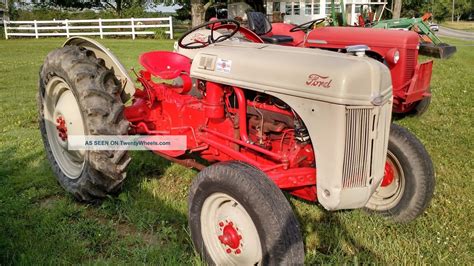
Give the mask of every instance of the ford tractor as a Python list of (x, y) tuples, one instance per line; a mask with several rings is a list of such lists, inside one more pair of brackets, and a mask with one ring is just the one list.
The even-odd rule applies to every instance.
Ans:
[[(75, 136), (122, 136), (131, 135), (171, 137), (185, 136), (185, 148), (174, 150), (155, 149), (151, 151), (157, 155), (200, 171), (193, 181), (189, 193), (189, 225), (194, 247), (206, 262), (219, 265), (279, 264), (290, 265), (304, 263), (304, 245), (298, 221), (285, 195), (292, 195), (306, 201), (317, 202), (327, 210), (364, 208), (369, 212), (383, 215), (394, 221), (407, 222), (422, 214), (429, 204), (434, 188), (434, 174), (431, 160), (423, 145), (406, 129), (391, 123), (391, 114), (393, 99), (390, 73), (386, 66), (371, 58), (333, 52), (248, 42), (233, 38), (241, 29), (237, 21), (226, 20), (209, 23), (204, 39), (199, 27), (187, 32), (178, 42), (180, 49), (195, 51), (191, 58), (179, 53), (164, 51), (151, 51), (141, 54), (139, 61), (143, 68), (137, 74), (138, 86), (117, 58), (107, 49), (96, 41), (81, 37), (72, 37), (64, 45), (48, 54), (40, 70), (38, 101), (39, 123), (47, 157), (60, 185), (80, 201), (94, 202), (119, 191), (126, 177), (127, 167), (131, 159), (126, 150), (70, 149), (70, 140)], [(236, 26), (230, 32), (218, 33), (212, 30), (218, 22)]]

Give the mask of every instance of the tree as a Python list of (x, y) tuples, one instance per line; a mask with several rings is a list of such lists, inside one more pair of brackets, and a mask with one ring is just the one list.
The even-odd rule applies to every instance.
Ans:
[(393, 14), (393, 18), (396, 19), (400, 18), (401, 11), (402, 7), (402, 0), (393, 0), (394, 2)]
[[(432, 12), (438, 20), (443, 20), (448, 18), (452, 16), (453, 20), (459, 21), (462, 15), (467, 14), (472, 10), (472, 0), (453, 0), (439, 0), (435, 0), (432, 4)], [(453, 2), (454, 4), (454, 10), (453, 7)]]
[[(194, 0), (190, 0), (191, 13), (192, 23), (192, 27), (194, 27), (204, 23), (205, 21), (205, 15), (206, 11), (211, 5), (215, 3), (215, 1), (211, 0), (212, 1)], [(182, 2), (189, 2), (187, 1), (179, 1)]]
[(122, 11), (133, 7), (141, 7), (148, 1), (144, 0), (104, 0), (102, 3), (107, 7), (108, 7), (114, 10), (119, 16), (122, 15)]

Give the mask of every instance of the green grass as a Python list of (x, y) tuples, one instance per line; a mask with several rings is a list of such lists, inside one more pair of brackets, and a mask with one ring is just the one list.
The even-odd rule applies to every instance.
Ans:
[[(145, 152), (133, 152), (133, 158), (123, 192), (118, 197), (106, 199), (102, 205), (87, 205), (78, 203), (58, 186), (46, 159), (37, 124), (35, 97), (39, 68), (47, 52), (61, 45), (62, 39), (23, 40), (0, 41), (0, 264), (67, 264), (71, 263), (100, 264), (202, 264), (193, 249), (187, 227), (187, 190), (196, 172), (168, 162)], [(436, 170), (437, 183), (434, 199), (425, 214), (412, 223), (403, 225), (390, 223), (379, 217), (368, 215), (361, 210), (328, 212), (318, 205), (291, 199), (300, 220), (306, 246), (306, 261), (310, 264), (372, 263), (383, 264), (471, 264), (474, 260), (473, 210), (474, 118), (474, 72), (474, 47), (462, 45), (467, 43), (448, 39), (448, 43), (458, 45), (458, 52), (448, 61), (435, 60), (432, 82), (433, 101), (429, 111), (420, 118), (410, 118), (397, 122), (407, 127), (421, 139), (432, 156)], [(141, 52), (172, 48), (172, 41), (143, 40), (102, 40), (126, 66), (138, 68), (137, 57)]]
[(441, 24), (441, 25), (446, 27), (458, 30), (468, 31), (470, 32), (474, 32), (474, 22), (470, 21), (462, 21), (456, 22), (446, 21), (442, 23)]

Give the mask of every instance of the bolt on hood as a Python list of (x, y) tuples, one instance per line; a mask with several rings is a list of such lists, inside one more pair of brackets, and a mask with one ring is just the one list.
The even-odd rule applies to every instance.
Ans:
[(263, 92), (276, 92), (305, 98), (346, 105), (373, 105), (374, 99), (380, 104), (392, 98), (392, 91), (390, 73), (387, 67), (375, 60), (365, 57), (361, 57), (316, 49), (309, 49), (263, 44), (230, 41), (213, 45), (203, 49), (195, 55), (191, 69), (191, 77)]

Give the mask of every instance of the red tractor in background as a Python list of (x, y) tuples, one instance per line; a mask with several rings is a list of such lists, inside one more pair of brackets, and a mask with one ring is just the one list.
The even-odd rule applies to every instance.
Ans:
[[(265, 14), (258, 12), (247, 12), (248, 28), (253, 32), (243, 35), (251, 41), (306, 48), (317, 48), (344, 53), (348, 52), (347, 47), (355, 45), (365, 45), (366, 47), (359, 46), (359, 51), (383, 63), (389, 68), (392, 80), (394, 100), (393, 109), (394, 117), (401, 118), (407, 115), (421, 115), (427, 110), (431, 101), (430, 83), (433, 64), (432, 59), (422, 63), (418, 63), (419, 35), (412, 31), (399, 31), (358, 27), (316, 27), (320, 24), (325, 23), (326, 18), (318, 19), (299, 25), (295, 25), (283, 23), (270, 23)], [(230, 26), (221, 25), (217, 29)]]

